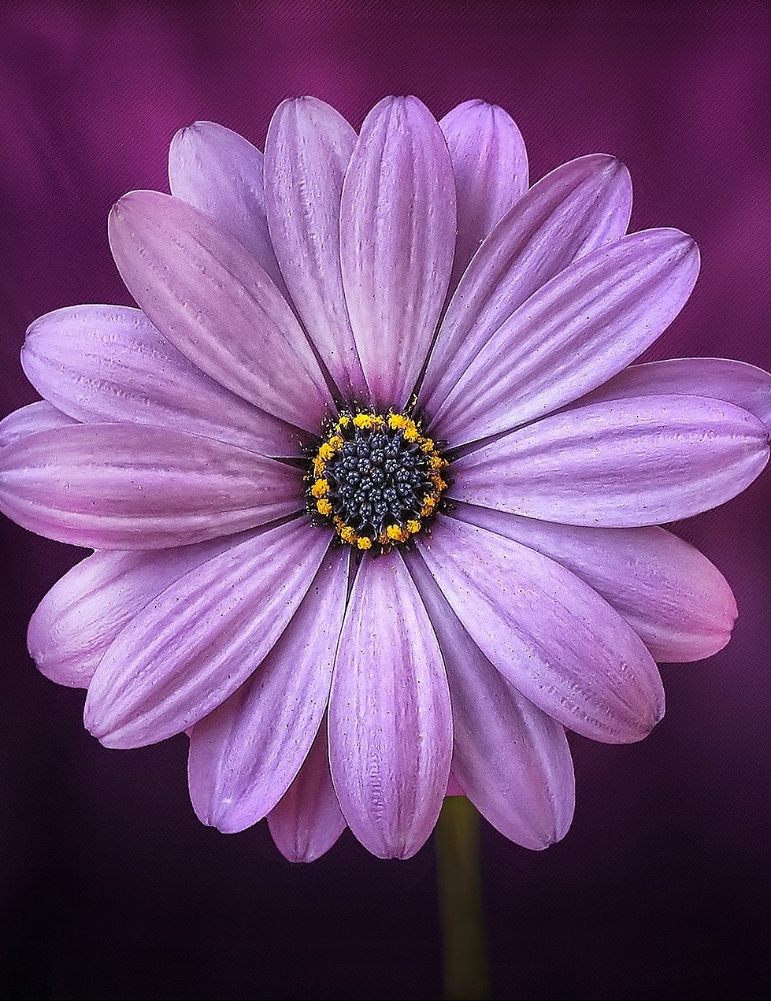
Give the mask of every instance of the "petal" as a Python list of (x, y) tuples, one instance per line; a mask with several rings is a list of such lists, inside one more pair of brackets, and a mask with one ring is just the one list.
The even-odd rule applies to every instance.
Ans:
[(59, 309), (40, 318), (29, 327), (22, 351), (22, 364), (29, 381), (53, 404), (80, 421), (102, 423), (140, 423), (181, 430), (213, 438), (269, 455), (298, 456), (304, 443), (296, 429), (257, 409), (204, 374), (159, 333), (140, 310), (125, 307), (88, 305)]
[(22, 526), (41, 535), (75, 545), (100, 549), (152, 549), (183, 545), (252, 528), (303, 509), (301, 472), (296, 468), (234, 446), (181, 432), (146, 426), (77, 424), (35, 434), (9, 445), (0, 452), (0, 510)]
[(402, 408), (411, 394), (429, 348), (448, 287), (453, 258), (456, 221), (454, 180), (449, 154), (439, 126), (424, 105), (414, 97), (384, 99), (366, 117), (344, 183), (341, 208), (341, 258), (343, 282), (351, 322), (363, 370), (376, 406)]
[(340, 203), (344, 177), (356, 140), (356, 132), (335, 109), (313, 97), (283, 101), (273, 116), (266, 141), (265, 166), (266, 201), (271, 237), (280, 266), (296, 308), (320, 357), (346, 400), (366, 397), (366, 385), (350, 324), (343, 288), (340, 264)]
[(264, 817), (285, 793), (309, 752), (327, 706), (333, 666), (345, 608), (350, 546), (328, 552), (314, 582), (284, 633), (251, 678), (225, 702), (192, 728), (188, 770), (191, 800), (197, 816), (204, 823), (228, 833), (244, 830)]
[(618, 161), (606, 155), (590, 155), (565, 164), (542, 179), (500, 220), (469, 266), (449, 306), (430, 357), (418, 402), (431, 413), (436, 411), (482, 347), (503, 324), (532, 294), (579, 258), (618, 239), (625, 233), (631, 209), (631, 184), (627, 169)]
[(453, 290), (482, 241), (528, 188), (528, 165), (525, 145), (517, 125), (503, 108), (478, 100), (463, 102), (447, 114), (439, 123), (448, 145), (455, 179), (457, 206), (457, 232), (453, 270), (450, 285)]
[(93, 674), (107, 649), (132, 618), (173, 582), (198, 565), (234, 544), (232, 536), (169, 550), (150, 552), (96, 552), (74, 567), (49, 590), (33, 614), (29, 624), (27, 639), (29, 651), (40, 671), (56, 683), (72, 687), (88, 687)]
[(595, 591), (557, 563), (510, 540), (440, 514), (431, 537), (418, 540), (418, 549), (443, 594), (474, 642), (508, 682), (550, 716), (577, 733), (608, 743), (625, 743), (643, 739), (663, 714), (663, 691), (654, 660), (632, 629)]
[(581, 404), (616, 400), (634, 396), (653, 395), (695, 395), (725, 401), (748, 411), (758, 418), (767, 428), (771, 428), (771, 374), (750, 364), (732, 360), (709, 358), (680, 358), (631, 366), (581, 400)]
[(154, 743), (190, 728), (224, 701), (253, 673), (280, 637), (308, 589), (329, 545), (330, 535), (299, 519), (261, 533), (254, 533), (181, 577), (132, 619), (105, 654), (91, 681), (85, 709), (85, 725), (105, 746), (127, 748)]
[(267, 817), (268, 825), (275, 844), (284, 857), (293, 862), (312, 862), (329, 850), (342, 833), (346, 826), (333, 786), (329, 768), (326, 729), (322, 724), (307, 757), (298, 774), (283, 797)]
[(400, 554), (394, 551), (381, 557), (363, 559), (350, 596), (335, 667), (329, 714), (330, 763), (334, 785), (345, 819), (360, 842), (377, 857), (412, 857), (426, 841), (437, 819), (448, 782), (452, 744), (450, 699), (440, 650), (428, 616)]
[(465, 795), (465, 792), (460, 785), (458, 781), (451, 771), (448, 781), (448, 785), (445, 793), (445, 797), (450, 796)]
[(5, 417), (0, 423), (0, 449), (39, 431), (45, 431), (67, 426), (77, 423), (45, 400), (40, 400), (14, 411)]
[(449, 496), (484, 507), (565, 524), (607, 527), (631, 527), (653, 525), (682, 519), (714, 507), (737, 495), (758, 476), (768, 461), (768, 435), (758, 420), (747, 412), (724, 402), (689, 396), (649, 396), (573, 408), (498, 439), (453, 462)]
[(699, 265), (698, 250), (690, 238), (675, 230), (653, 230), (630, 235), (577, 261), (531, 297), (488, 339), (434, 415), (430, 427), (432, 435), (460, 444), (515, 427), (563, 406), (606, 381), (631, 362), (664, 331), (685, 303), (695, 283)]
[(506, 837), (527, 848), (540, 850), (564, 836), (572, 819), (575, 793), (572, 761), (563, 726), (537, 708), (508, 683), (479, 650), (445, 600), (422, 559), (415, 553), (405, 558), (428, 611), (439, 640), (445, 662), (451, 696), (454, 733), (452, 775), (484, 817)]
[(731, 589), (719, 570), (691, 545), (660, 528), (599, 528), (556, 524), (459, 503), (453, 510), (454, 517), (497, 533), (531, 548), (558, 562), (587, 583), (611, 604), (636, 631), (657, 661), (682, 662), (703, 659), (723, 648), (729, 640), (737, 610)]
[(244, 138), (229, 129), (211, 122), (198, 122), (177, 132), (172, 141), (169, 153), (169, 180), (172, 195), (200, 210), (243, 245), (252, 255), (283, 294), (285, 290), (268, 231), (263, 182), (263, 154)]
[(287, 304), (270, 279), (241, 244), (188, 204), (159, 192), (137, 191), (124, 196), (111, 210), (108, 233), (113, 254), (123, 280), (149, 319), (184, 355), (209, 376), (254, 405), (290, 423), (316, 433), (323, 416), (332, 408), (331, 397), (309, 343)]

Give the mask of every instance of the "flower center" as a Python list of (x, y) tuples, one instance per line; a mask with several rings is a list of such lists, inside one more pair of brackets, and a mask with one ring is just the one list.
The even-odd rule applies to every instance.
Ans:
[(376, 544), (383, 548), (405, 542), (422, 528), (435, 512), (446, 484), (441, 472), (450, 464), (441, 455), (434, 441), (422, 434), (419, 422), (401, 413), (380, 414), (366, 410), (358, 412), (342, 412), (313, 458), (306, 478), (308, 509), (328, 519), (339, 537), (345, 542), (362, 550), (368, 550)]

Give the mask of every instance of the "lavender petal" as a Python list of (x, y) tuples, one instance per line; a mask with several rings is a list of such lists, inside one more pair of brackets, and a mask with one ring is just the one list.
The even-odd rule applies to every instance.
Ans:
[(309, 587), (327, 549), (331, 536), (300, 519), (251, 535), (191, 571), (163, 591), (122, 630), (101, 661), (91, 681), (85, 709), (85, 725), (105, 746), (127, 748), (154, 743), (189, 729), (227, 699), (255, 671), (279, 639)]
[(345, 399), (365, 399), (367, 390), (348, 315), (340, 266), (340, 202), (344, 177), (356, 140), (356, 132), (337, 111), (318, 99), (306, 97), (282, 102), (273, 116), (266, 141), (265, 174), (267, 212), (272, 242), (284, 277), (296, 309), (321, 358)]
[(457, 235), (450, 289), (454, 290), (461, 276), (484, 239), (511, 207), (528, 189), (528, 165), (526, 149), (520, 131), (511, 117), (503, 109), (480, 100), (471, 100), (461, 104), (448, 113), (439, 123), (448, 145), (455, 179), (457, 207)]
[(665, 662), (690, 662), (710, 656), (726, 646), (737, 614), (734, 597), (723, 575), (694, 547), (661, 528), (601, 528), (557, 524), (458, 503), (453, 512), (454, 517), (498, 534), (534, 549), (565, 567), (588, 584), (610, 603), (641, 637), (656, 661)]
[(563, 726), (541, 711), (509, 684), (480, 651), (447, 603), (420, 556), (411, 553), (406, 560), (436, 630), (447, 671), (452, 704), (454, 743), (451, 775), (485, 818), (510, 840), (536, 851), (564, 837), (573, 816), (575, 789), (572, 761)]
[(329, 713), (329, 743), (332, 778), (344, 817), (359, 841), (375, 856), (407, 858), (415, 854), (427, 839), (438, 817), (449, 776), (452, 742), (450, 698), (440, 650), (427, 613), (399, 552), (393, 551), (376, 559), (364, 557), (355, 580), (344, 622), (334, 674)]
[(226, 833), (241, 831), (256, 823), (272, 810), (290, 786), (311, 748), (327, 706), (335, 655), (342, 625), (348, 577), (349, 547), (328, 552), (311, 587), (281, 637), (250, 679), (225, 702), (195, 725), (191, 731), (188, 774), (192, 805), (201, 821)]
[(682, 308), (692, 289), (698, 273), (698, 253), (692, 240), (676, 230), (655, 230), (633, 234), (582, 258), (556, 277), (520, 307), (486, 343), (431, 418), (430, 433), (460, 444), (513, 428), (565, 405), (617, 374), (658, 337)]
[(631, 209), (631, 183), (625, 166), (606, 155), (591, 155), (566, 163), (545, 177), (521, 198), (497, 224), (468, 267), (449, 306), (430, 357), (419, 395), (419, 404), (431, 414), (438, 409), (484, 345), (526, 300), (570, 265), (598, 248), (618, 240), (625, 233)]
[(361, 363), (374, 403), (382, 408), (403, 408), (412, 392), (426, 356), (445, 299), (452, 266), (456, 230), (455, 187), (449, 154), (440, 128), (425, 106), (415, 98), (388, 98), (377, 104), (364, 121), (344, 182), (341, 207), (341, 262), (346, 301)]
[(764, 469), (769, 457), (768, 435), (761, 423), (746, 411), (720, 401), (688, 396), (646, 396), (572, 408), (497, 439), (455, 461), (449, 496), (480, 506), (565, 524), (607, 527), (640, 527), (682, 519), (717, 506), (741, 492)]
[(243, 246), (196, 209), (177, 199), (157, 192), (137, 191), (124, 196), (113, 208), (109, 220), (110, 245), (122, 278), (149, 319), (183, 354), (210, 377), (254, 405), (291, 424), (316, 434), (322, 418), (334, 409), (331, 397), (313, 351), (284, 297)]
[(22, 352), (22, 364), (29, 381), (56, 406), (76, 420), (93, 423), (139, 423), (186, 431), (223, 441), (269, 456), (296, 456), (307, 441), (300, 432), (238, 397), (202, 372), (161, 335), (140, 310), (125, 307), (88, 305), (59, 309), (36, 320), (29, 328)]
[(283, 797), (268, 815), (267, 820), (271, 835), (281, 854), (291, 862), (311, 862), (327, 852), (339, 838), (346, 826), (332, 783), (329, 765), (326, 726), (322, 724), (309, 753), (296, 777)]
[(46, 400), (40, 400), (22, 407), (6, 416), (0, 423), (0, 450), (4, 447), (38, 432), (51, 430), (72, 425), (78, 422), (60, 411)]
[(113, 424), (76, 424), (30, 435), (0, 450), (0, 510), (19, 524), (39, 534), (68, 543), (96, 549), (152, 549), (183, 545), (252, 528), (303, 509), (301, 473), (294, 467), (212, 439), (149, 426)]
[(771, 428), (771, 374), (750, 364), (733, 360), (710, 358), (678, 358), (630, 366), (609, 381), (578, 401), (580, 405), (647, 395), (692, 395), (725, 401), (748, 411), (760, 420), (766, 428)]
[(568, 728), (604, 743), (628, 743), (644, 738), (663, 714), (664, 694), (654, 660), (634, 631), (595, 591), (557, 563), (518, 543), (440, 514), (431, 537), (419, 539), (418, 549), (440, 590), (475, 644), (510, 684), (534, 704)]
[(147, 552), (96, 552), (76, 565), (49, 590), (32, 615), (27, 634), (28, 649), (41, 673), (60, 685), (87, 688), (103, 655), (128, 623), (160, 593), (190, 570), (235, 544), (232, 536), (166, 550)]

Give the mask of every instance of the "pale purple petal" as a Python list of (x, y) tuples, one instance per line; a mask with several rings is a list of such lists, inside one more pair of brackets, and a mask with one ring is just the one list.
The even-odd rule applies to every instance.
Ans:
[(503, 108), (478, 100), (470, 100), (452, 109), (439, 123), (448, 145), (455, 179), (457, 207), (457, 232), (454, 261), (450, 287), (454, 289), (460, 277), (483, 240), (511, 207), (528, 189), (528, 165), (525, 145), (517, 125)]
[(244, 830), (266, 816), (287, 790), (309, 752), (327, 706), (333, 666), (345, 608), (350, 546), (328, 552), (307, 594), (283, 634), (251, 678), (226, 701), (192, 728), (188, 772), (191, 801), (201, 822), (228, 833)]
[(0, 448), (10, 444), (37, 432), (51, 430), (72, 425), (78, 423), (45, 400), (40, 400), (14, 411), (5, 417), (0, 423)]
[(137, 191), (124, 196), (112, 209), (109, 220), (109, 235), (113, 255), (125, 284), (149, 319), (181, 352), (210, 377), (258, 407), (287, 422), (316, 433), (323, 416), (332, 410), (332, 401), (323, 376), (307, 338), (280, 292), (243, 246), (196, 209), (175, 198), (157, 192)]
[(563, 726), (535, 706), (510, 685), (480, 651), (447, 603), (420, 556), (411, 553), (405, 558), (437, 633), (445, 663), (451, 695), (454, 734), (452, 768), (453, 777), (486, 819), (510, 840), (534, 850), (542, 849), (565, 835), (572, 819), (575, 795), (572, 761)]
[(712, 358), (679, 358), (659, 361), (631, 366), (579, 401), (580, 404), (600, 402), (644, 395), (692, 395), (721, 400), (742, 408), (755, 415), (767, 428), (771, 428), (771, 374), (761, 369), (740, 361)]
[(95, 423), (137, 423), (177, 429), (223, 441), (268, 455), (297, 456), (307, 440), (294, 428), (246, 402), (204, 374), (161, 335), (140, 310), (125, 307), (88, 305), (59, 309), (40, 318), (29, 327), (22, 351), (22, 364), (27, 377), (43, 396), (69, 415), (81, 421)]
[(209, 122), (197, 122), (176, 133), (171, 143), (169, 154), (169, 181), (172, 195), (202, 211), (248, 250), (283, 294), (285, 289), (268, 231), (263, 182), (263, 154), (243, 137), (220, 125)]
[(448, 493), (453, 498), (485, 507), (559, 523), (605, 527), (635, 527), (675, 521), (712, 508), (737, 495), (760, 474), (769, 459), (768, 435), (761, 423), (747, 411), (721, 401), (685, 396), (648, 396), (572, 408), (500, 438), (458, 459), (452, 466), (453, 477)]
[(283, 797), (267, 817), (270, 832), (277, 847), (284, 857), (293, 862), (311, 862), (329, 850), (342, 833), (346, 826), (332, 783), (328, 759), (326, 727), (322, 724), (309, 753), (298, 774)]
[(631, 362), (662, 333), (684, 305), (695, 283), (699, 266), (698, 250), (690, 238), (675, 230), (652, 230), (628, 236), (577, 261), (525, 302), (484, 345), (433, 416), (429, 428), (432, 434), (458, 445), (518, 426), (563, 406), (606, 381)]
[(340, 267), (340, 203), (344, 177), (356, 140), (356, 133), (340, 114), (328, 105), (314, 98), (307, 97), (283, 102), (273, 116), (266, 141), (265, 166), (266, 203), (271, 237), (280, 266), (297, 311), (320, 357), (346, 400), (366, 397), (366, 385), (349, 320)]
[(94, 549), (152, 549), (183, 545), (251, 528), (302, 510), (302, 473), (294, 467), (224, 443), (176, 431), (140, 425), (76, 424), (28, 436), (0, 450), (0, 510), (20, 525), (46, 537)]
[(341, 258), (343, 282), (351, 322), (363, 370), (376, 406), (402, 408), (411, 394), (430, 345), (448, 287), (454, 251), (456, 221), (454, 180), (449, 154), (439, 126), (424, 105), (414, 97), (384, 99), (366, 117), (344, 183), (341, 208)]
[(508, 682), (550, 716), (574, 731), (606, 743), (626, 743), (644, 738), (663, 714), (664, 694), (654, 660), (632, 628), (593, 589), (557, 563), (528, 548), (480, 528), (440, 515), (430, 537), (418, 539), (418, 549), (442, 592), (474, 642)]
[(154, 743), (190, 728), (228, 698), (261, 663), (282, 634), (309, 587), (327, 549), (331, 536), (301, 518), (243, 540), (191, 571), (163, 591), (126, 626), (104, 656), (91, 681), (85, 711), (85, 725), (105, 746), (125, 748)]
[(625, 233), (631, 209), (631, 185), (627, 169), (612, 157), (597, 154), (580, 158), (555, 169), (525, 194), (494, 228), (466, 271), (443, 319), (419, 395), (419, 405), (432, 413), (437, 410), (476, 355), (499, 328), (531, 295), (579, 258), (618, 239)]
[(729, 639), (737, 613), (734, 597), (723, 575), (694, 547), (663, 529), (654, 527), (618, 529), (563, 525), (458, 503), (453, 510), (454, 517), (497, 533), (529, 547), (560, 563), (590, 585), (616, 609), (636, 631), (657, 661), (688, 662), (703, 659), (723, 648)]
[(427, 613), (399, 552), (393, 551), (375, 559), (364, 557), (355, 580), (343, 627), (330, 700), (329, 737), (331, 772), (341, 809), (354, 834), (369, 851), (379, 857), (411, 857), (423, 845), (436, 823), (448, 782), (452, 744), (452, 725), (449, 693), (440, 650)]
[(465, 792), (460, 785), (457, 779), (451, 771), (448, 781), (447, 788), (445, 792), (445, 796), (450, 796), (465, 795)]
[(129, 621), (162, 591), (187, 572), (235, 543), (231, 536), (197, 544), (150, 552), (96, 552), (75, 566), (49, 590), (32, 615), (27, 634), (28, 649), (40, 671), (56, 683), (72, 687), (87, 687), (103, 655)]

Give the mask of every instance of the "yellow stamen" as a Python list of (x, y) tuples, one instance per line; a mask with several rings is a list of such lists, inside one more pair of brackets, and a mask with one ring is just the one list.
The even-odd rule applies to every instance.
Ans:
[(428, 494), (423, 497), (423, 505), (420, 511), (421, 518), (427, 518), (432, 514), (438, 502), (438, 498), (434, 495)]
[(386, 533), (389, 539), (394, 542), (404, 542), (408, 538), (410, 533), (404, 528), (395, 524), (386, 527)]
[(327, 515), (331, 514), (332, 510), (332, 504), (328, 500), (324, 499), (319, 499), (316, 503), (316, 507), (319, 513), (323, 515)]
[(329, 482), (325, 479), (317, 479), (314, 483), (311, 489), (312, 495), (316, 498), (320, 498), (325, 496), (329, 493), (330, 487)]
[(372, 545), (372, 541), (369, 537), (364, 536), (356, 538), (356, 543), (357, 547), (361, 550), (369, 550)]

